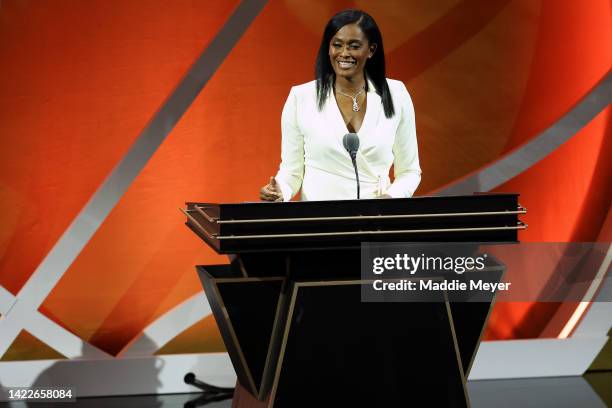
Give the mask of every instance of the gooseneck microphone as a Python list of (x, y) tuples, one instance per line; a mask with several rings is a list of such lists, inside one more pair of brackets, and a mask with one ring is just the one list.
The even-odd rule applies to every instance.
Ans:
[(360, 187), (359, 178), (356, 160), (356, 155), (359, 149), (360, 142), (357, 134), (353, 133), (349, 133), (344, 135), (343, 140), (343, 145), (349, 154), (350, 155), (355, 172), (357, 185), (357, 199), (361, 198), (360, 197)]

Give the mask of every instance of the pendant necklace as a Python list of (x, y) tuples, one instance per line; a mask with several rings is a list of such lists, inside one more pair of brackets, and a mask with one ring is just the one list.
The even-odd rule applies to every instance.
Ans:
[(353, 102), (352, 109), (354, 112), (358, 112), (360, 109), (357, 99), (358, 96), (365, 91), (365, 87), (360, 90), (353, 96), (347, 94), (342, 92), (336, 88), (336, 92), (344, 96), (351, 98)]

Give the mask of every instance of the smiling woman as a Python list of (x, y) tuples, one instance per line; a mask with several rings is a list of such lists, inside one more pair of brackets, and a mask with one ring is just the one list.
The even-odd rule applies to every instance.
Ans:
[[(421, 179), (415, 125), (414, 110), (410, 96), (402, 82), (386, 78), (384, 49), (381, 32), (371, 15), (359, 10), (346, 10), (335, 15), (326, 25), (316, 61), (315, 80), (292, 88), (283, 110), (281, 120), (282, 140), (280, 170), (260, 191), (260, 199), (267, 201), (288, 201), (301, 190), (301, 200), (327, 200), (352, 199), (356, 197), (355, 173), (350, 156), (344, 148), (342, 141), (345, 134), (354, 133), (358, 136), (360, 149), (356, 157), (362, 198), (396, 198), (412, 196)], [(394, 165), (394, 182), (390, 183), (389, 170)]]
[[(329, 58), (335, 73), (335, 94), (343, 97), (337, 101), (348, 129), (351, 133), (356, 133), (362, 125), (365, 109), (360, 109), (360, 105), (366, 105), (364, 68), (367, 60), (372, 57), (376, 49), (376, 43), (369, 43), (360, 27), (356, 23), (346, 25), (339, 30), (332, 39), (329, 49)], [(325, 103), (321, 96), (325, 94), (320, 91), (319, 100), (320, 107)], [(349, 98), (352, 102), (352, 106), (348, 107)], [(352, 115), (351, 110), (356, 113)]]

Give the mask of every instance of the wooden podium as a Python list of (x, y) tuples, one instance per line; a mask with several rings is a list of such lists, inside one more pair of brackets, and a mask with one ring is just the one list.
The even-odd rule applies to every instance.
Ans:
[(527, 211), (518, 205), (518, 194), (482, 194), (470, 196), (273, 203), (215, 204), (189, 202), (184, 212), (187, 217), (186, 225), (218, 253), (230, 255), (231, 264), (198, 266), (197, 270), (238, 378), (233, 408), (360, 407), (400, 407), (426, 403), (430, 406), (469, 407), (466, 380), (493, 302), (450, 302), (446, 296), (431, 302), (361, 302), (361, 285), (369, 284), (361, 278), (361, 242), (517, 242), (518, 230), (526, 228), (518, 217)]

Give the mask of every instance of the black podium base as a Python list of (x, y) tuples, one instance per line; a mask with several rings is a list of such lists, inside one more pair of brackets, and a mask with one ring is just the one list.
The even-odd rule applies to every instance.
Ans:
[[(234, 398), (233, 407), (295, 408), (300, 407), (384, 407), (409, 406), (419, 402), (431, 406), (460, 407), (469, 406), (464, 365), (470, 362), (476, 345), (458, 344), (451, 306), (445, 299), (428, 303), (365, 303), (361, 301), (360, 285), (364, 282), (357, 280), (295, 281), (278, 277), (266, 278), (216, 277), (221, 267), (200, 267), (199, 271), (220, 330), (237, 373), (239, 382)], [(463, 332), (479, 334), (484, 322), (477, 314), (471, 317), (481, 323), (465, 328)], [(461, 349), (470, 355), (462, 358)]]

